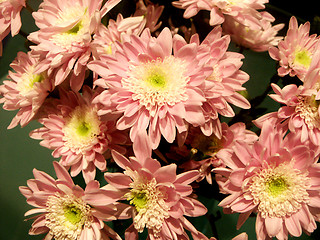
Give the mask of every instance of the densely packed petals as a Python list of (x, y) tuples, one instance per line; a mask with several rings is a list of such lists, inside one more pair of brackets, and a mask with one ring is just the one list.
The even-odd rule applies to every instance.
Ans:
[(259, 28), (259, 21), (261, 17), (260, 13), (256, 10), (264, 9), (265, 8), (264, 4), (268, 3), (268, 0), (238, 0), (234, 1), (228, 0), (181, 0), (173, 2), (173, 6), (180, 8), (185, 9), (184, 16), (185, 18), (189, 18), (197, 14), (201, 10), (206, 10), (210, 11), (210, 25), (215, 25), (222, 24), (225, 20), (225, 16), (230, 16), (236, 21), (246, 26), (250, 26), (252, 28)]
[(280, 30), (284, 27), (284, 24), (278, 24), (272, 27), (271, 22), (275, 21), (271, 15), (266, 12), (261, 12), (262, 18), (260, 21), (261, 28), (257, 29), (251, 29), (250, 26), (246, 26), (236, 21), (230, 16), (225, 17), (225, 20), (222, 26), (224, 34), (230, 35), (233, 42), (242, 47), (251, 49), (251, 50), (259, 52), (267, 51), (270, 47), (278, 45), (279, 41), (283, 39), (283, 37), (276, 36)]
[(113, 239), (122, 240), (111, 228), (106, 225), (103, 221), (110, 221), (114, 219), (115, 208), (112, 204), (114, 195), (104, 196), (105, 202), (105, 206), (96, 206), (97, 201), (101, 193), (99, 181), (90, 181), (84, 190), (73, 182), (69, 174), (63, 166), (56, 162), (53, 163), (57, 177), (57, 179), (52, 178), (51, 176), (44, 172), (33, 169), (34, 179), (28, 180), (27, 185), (19, 188), (21, 193), (25, 196), (29, 205), (36, 207), (24, 213), (27, 216), (37, 214), (29, 232), (30, 235), (35, 235), (47, 233), (45, 239), (68, 240), (83, 240), (87, 239), (106, 240)]
[(138, 232), (143, 232), (146, 228), (148, 231), (148, 239), (190, 239), (186, 233), (185, 229), (191, 232), (193, 239), (207, 239), (203, 234), (197, 231), (185, 217), (186, 216), (194, 217), (203, 215), (208, 211), (201, 203), (190, 196), (192, 190), (191, 183), (198, 178), (198, 171), (190, 171), (177, 175), (176, 170), (177, 166), (172, 164), (162, 167), (158, 161), (149, 157), (142, 159), (138, 159), (134, 157), (126, 158), (117, 152), (113, 151), (112, 155), (114, 160), (124, 171), (123, 173), (105, 173), (105, 177), (109, 184), (114, 187), (116, 191), (123, 191), (123, 196), (118, 200), (128, 201), (129, 205), (125, 205), (122, 203), (115, 204), (119, 210), (118, 215), (120, 219), (133, 218), (133, 223), (126, 231), (126, 239), (138, 239)]
[(38, 31), (31, 33), (27, 38), (38, 45), (31, 46), (35, 53), (43, 57), (52, 70), (56, 72), (55, 79), (55, 85), (59, 85), (71, 74), (70, 84), (73, 90), (78, 91), (81, 87), (83, 83), (87, 69), (86, 65), (91, 56), (90, 43), (92, 39), (91, 35), (94, 33), (101, 23), (101, 18), (105, 13), (104, 9), (108, 10), (121, 0), (113, 1), (109, 0), (101, 11), (102, 0), (87, 0), (65, 1), (46, 0), (42, 2), (38, 11), (33, 13), (33, 16), (39, 29)]
[(217, 168), (214, 170), (217, 174), (217, 180), (220, 186), (222, 192), (229, 195), (219, 203), (228, 213), (237, 212), (240, 214), (237, 226), (239, 228), (247, 219), (252, 212), (257, 213), (256, 226), (256, 232), (258, 240), (275, 237), (280, 240), (287, 239), (288, 234), (298, 237), (302, 234), (302, 230), (308, 233), (313, 232), (316, 228), (316, 221), (319, 221), (318, 213), (319, 209), (318, 198), (320, 190), (319, 183), (319, 163), (317, 163), (317, 156), (311, 146), (304, 143), (294, 134), (284, 135), (287, 133), (283, 129), (273, 126), (272, 122), (265, 122), (258, 142), (251, 146), (244, 144), (238, 144), (235, 149), (235, 154), (225, 163), (227, 167), (223, 168)]
[(42, 140), (40, 144), (45, 147), (54, 150), (52, 154), (55, 158), (61, 157), (60, 163), (66, 167), (71, 168), (71, 175), (76, 177), (81, 171), (86, 182), (93, 180), (96, 174), (96, 167), (102, 171), (106, 171), (106, 159), (111, 148), (121, 152), (125, 152), (125, 148), (119, 145), (125, 144), (127, 140), (127, 135), (115, 129), (115, 121), (108, 119), (104, 119), (98, 116), (98, 107), (91, 102), (94, 96), (92, 90), (84, 86), (82, 94), (71, 92), (62, 92), (61, 101), (57, 104), (56, 109), (47, 113), (47, 117), (44, 117), (39, 120), (44, 126), (31, 132), (30, 137)]
[(279, 61), (280, 66), (278, 70), (279, 76), (284, 76), (288, 74), (291, 76), (296, 76), (302, 81), (311, 64), (312, 58), (317, 48), (318, 38), (315, 34), (309, 36), (310, 27), (310, 23), (308, 22), (299, 26), (296, 17), (291, 17), (289, 24), (289, 28), (287, 34), (284, 38), (284, 40), (279, 42), (278, 47), (274, 47), (270, 48), (269, 53), (274, 60)]
[(39, 57), (35, 57), (30, 53), (19, 52), (15, 60), (10, 65), (14, 71), (9, 71), (8, 80), (3, 81), (3, 85), (0, 86), (0, 94), (4, 97), (0, 99), (0, 103), (4, 103), (3, 108), (10, 111), (15, 110), (19, 110), (14, 118), (8, 128), (13, 128), (19, 124), (23, 127), (27, 125), (31, 120), (35, 119), (36, 116), (48, 95), (54, 88), (51, 78), (47, 71), (43, 71), (39, 66), (41, 63)]

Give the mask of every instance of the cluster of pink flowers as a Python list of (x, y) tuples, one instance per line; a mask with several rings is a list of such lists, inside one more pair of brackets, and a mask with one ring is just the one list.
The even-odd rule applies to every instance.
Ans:
[[(227, 195), (219, 204), (227, 214), (240, 213), (236, 228), (240, 228), (250, 216), (256, 216), (256, 239), (287, 239), (289, 235), (299, 237), (303, 231), (310, 235), (316, 228), (316, 221), (320, 221), (320, 164), (318, 160), (320, 152), (320, 48), (318, 35), (309, 35), (310, 23), (299, 25), (295, 17), (291, 18), (286, 36), (276, 36), (285, 24), (271, 25), (275, 18), (264, 10), (267, 0), (179, 0), (172, 3), (176, 8), (183, 9), (185, 18), (193, 17), (201, 10), (211, 11), (207, 24), (213, 28), (205, 37), (185, 31), (186, 38), (180, 35), (173, 21), (168, 21), (168, 26), (163, 26), (161, 17), (165, 7), (144, 0), (134, 1), (136, 9), (128, 18), (114, 10), (121, 0), (44, 0), (32, 14), (38, 30), (29, 34), (26, 39), (32, 43), (27, 53), (19, 52), (12, 64), (7, 78), (0, 87), (0, 102), (5, 110), (18, 111), (8, 128), (23, 127), (32, 121), (37, 121), (43, 126), (30, 132), (30, 138), (40, 140), (40, 145), (52, 150), (52, 157), (61, 159), (53, 164), (57, 179), (35, 168), (32, 179), (27, 181), (27, 186), (20, 187), (20, 191), (34, 208), (26, 212), (24, 216), (35, 215), (29, 234), (34, 235), (46, 233), (45, 239), (70, 240), (103, 239), (140, 239), (143, 233), (151, 240), (179, 239), (214, 240), (214, 236), (207, 236), (192, 225), (188, 218), (207, 215), (208, 210), (197, 195), (196, 187), (205, 178), (209, 187), (216, 183), (221, 193)], [(237, 116), (232, 106), (249, 110), (251, 106), (245, 95), (249, 75), (241, 69), (245, 55), (228, 50), (231, 41), (257, 52), (269, 51), (270, 56), (279, 63), (278, 76), (298, 77), (302, 85), (288, 84), (281, 89), (275, 82), (271, 85), (274, 93), (269, 96), (282, 105), (277, 112), (268, 113), (253, 121), (261, 131), (259, 135), (248, 129), (243, 121), (230, 124), (220, 120)], [(16, 36), (21, 26), (20, 12), (23, 7), (30, 9), (26, 1), (0, 0), (0, 43), (9, 32)], [(132, 221), (122, 235), (111, 228), (106, 222), (127, 220)], [(81, 187), (72, 179), (81, 173), (86, 187)], [(103, 185), (96, 178), (97, 171), (102, 172), (107, 183)], [(247, 233), (240, 233), (234, 240), (248, 240)]]

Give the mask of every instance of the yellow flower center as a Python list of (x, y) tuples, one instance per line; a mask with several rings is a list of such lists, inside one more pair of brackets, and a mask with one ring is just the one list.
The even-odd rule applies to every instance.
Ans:
[(132, 99), (137, 100), (149, 110), (153, 109), (156, 107), (160, 107), (166, 104), (170, 105), (174, 105), (179, 102), (187, 100), (186, 87), (189, 80), (189, 77), (185, 75), (187, 71), (186, 65), (183, 61), (172, 56), (170, 56), (163, 59), (159, 59), (144, 63), (137, 66), (132, 65), (130, 66), (127, 78), (122, 79), (123, 87), (133, 92)]
[(315, 95), (311, 95), (313, 96), (298, 96), (298, 100), (299, 102), (296, 107), (295, 110), (299, 115), (300, 117), (304, 119), (305, 122), (309, 129), (318, 128), (320, 128), (320, 117), (318, 112), (319, 104), (319, 100), (315, 100)]
[(73, 111), (68, 119), (66, 119), (66, 123), (63, 129), (64, 135), (63, 140), (65, 141), (65, 145), (77, 153), (83, 153), (97, 143), (100, 132), (100, 126), (101, 122), (98, 117), (96, 109), (92, 109), (91, 107), (87, 106), (77, 106)]
[(84, 226), (89, 227), (93, 221), (93, 217), (91, 213), (91, 207), (87, 204), (80, 198), (73, 195), (63, 195), (58, 193), (55, 195), (49, 196), (46, 204), (47, 208), (46, 207), (47, 212), (45, 216), (45, 224), (48, 228), (54, 239), (59, 240), (75, 240), (79, 239)]
[(303, 49), (301, 50), (297, 50), (295, 53), (294, 60), (294, 64), (297, 65), (302, 66), (307, 69), (310, 66), (312, 58), (310, 53), (307, 50)]
[(33, 73), (34, 69), (34, 67), (30, 67), (30, 69), (22, 75), (19, 82), (17, 82), (17, 88), (22, 96), (26, 96), (29, 93), (34, 89), (34, 84), (40, 82), (44, 82), (42, 81), (46, 78), (41, 74), (35, 74)]
[(262, 217), (281, 217), (292, 214), (300, 210), (301, 204), (309, 200), (309, 196), (307, 191), (310, 180), (307, 176), (307, 172), (302, 172), (299, 170), (292, 167), (290, 163), (283, 163), (276, 167), (269, 166), (269, 167), (262, 170), (252, 177), (251, 181), (248, 186), (243, 186), (244, 190), (247, 190), (253, 198), (254, 203), (258, 205), (258, 211), (261, 213)]

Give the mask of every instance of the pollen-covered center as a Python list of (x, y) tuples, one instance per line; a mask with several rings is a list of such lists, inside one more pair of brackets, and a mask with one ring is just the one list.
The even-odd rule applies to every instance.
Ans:
[(45, 216), (45, 224), (49, 229), (50, 232), (56, 240), (76, 240), (80, 238), (81, 232), (85, 226), (88, 227), (91, 225), (93, 218), (91, 212), (91, 207), (87, 204), (80, 198), (73, 195), (65, 195), (58, 194), (50, 196), (49, 195), (46, 205), (47, 214)]
[(169, 217), (168, 212), (169, 208), (166, 204), (165, 200), (166, 196), (164, 190), (159, 187), (155, 179), (149, 181), (145, 179), (137, 178), (134, 182), (130, 184), (132, 188), (130, 192), (125, 195), (130, 204), (134, 206), (137, 212), (133, 219), (134, 225), (138, 232), (143, 232), (144, 228), (152, 229), (156, 237), (160, 233), (164, 220)]
[(64, 11), (60, 12), (55, 23), (56, 27), (63, 26), (66, 24), (70, 24), (70, 27), (61, 27), (61, 31), (51, 36), (51, 40), (57, 45), (64, 48), (69, 48), (73, 45), (79, 43), (83, 43), (83, 41), (87, 41), (90, 36), (90, 17), (86, 7), (76, 4), (76, 5), (63, 10)]
[(320, 128), (320, 117), (318, 111), (319, 105), (319, 101), (315, 99), (315, 95), (311, 95), (313, 96), (298, 96), (298, 103), (295, 109), (295, 110), (304, 121), (306, 125), (307, 125), (309, 129), (318, 128)]
[(122, 83), (123, 87), (132, 92), (132, 96), (133, 100), (137, 100), (149, 110), (155, 107), (155, 106), (160, 107), (166, 104), (169, 105), (173, 105), (179, 102), (187, 100), (186, 88), (189, 78), (186, 74), (187, 72), (187, 67), (185, 62), (173, 56), (169, 56), (162, 59), (158, 58), (158, 59), (147, 62), (140, 63), (139, 65), (131, 65), (128, 72), (128, 77), (122, 79)]
[(302, 204), (309, 200), (309, 196), (307, 190), (311, 179), (307, 177), (307, 173), (294, 168), (288, 163), (283, 163), (276, 167), (269, 166), (269, 167), (262, 170), (252, 177), (248, 190), (253, 198), (254, 203), (258, 205), (258, 209), (262, 216), (263, 217), (281, 217), (290, 215), (300, 210)]
[(302, 66), (303, 67), (307, 69), (310, 66), (312, 58), (311, 53), (304, 49), (299, 49), (301, 50), (296, 50), (294, 54), (294, 65)]
[(25, 96), (31, 91), (34, 89), (35, 85), (35, 83), (41, 83), (46, 78), (41, 74), (35, 74), (34, 71), (34, 67), (30, 67), (30, 69), (22, 75), (19, 81), (18, 83), (17, 81), (17, 90), (19, 91), (20, 95)]
[(100, 132), (100, 126), (101, 122), (98, 117), (96, 109), (92, 108), (88, 106), (77, 106), (71, 113), (69, 118), (66, 119), (66, 123), (63, 129), (65, 145), (69, 147), (69, 148), (77, 153), (83, 152), (90, 148), (97, 143)]

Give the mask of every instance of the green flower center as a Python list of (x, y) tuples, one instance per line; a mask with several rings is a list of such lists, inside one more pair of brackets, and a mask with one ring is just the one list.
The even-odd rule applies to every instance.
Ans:
[(161, 71), (157, 69), (154, 69), (146, 79), (150, 86), (154, 88), (161, 89), (165, 88), (166, 84), (166, 78), (165, 74)]
[(72, 34), (76, 35), (82, 27), (82, 23), (80, 20), (80, 22), (76, 24), (73, 28), (67, 31), (68, 34)]
[(145, 191), (141, 190), (143, 191), (132, 191), (130, 198), (127, 200), (130, 200), (130, 204), (134, 205), (138, 213), (141, 209), (142, 209), (146, 208), (148, 201), (147, 195), (146, 195)]
[(90, 131), (91, 128), (90, 123), (88, 123), (84, 121), (80, 123), (76, 131), (78, 135), (83, 136), (87, 136)]
[(272, 179), (267, 183), (268, 189), (271, 195), (275, 197), (280, 195), (284, 193), (288, 188), (288, 185), (286, 181), (282, 177), (279, 177)]
[(68, 206), (64, 207), (64, 215), (67, 220), (71, 223), (75, 225), (75, 224), (79, 223), (82, 219), (83, 215), (81, 210), (75, 206), (73, 205)]
[(305, 66), (303, 67), (308, 68), (310, 66), (312, 58), (311, 59), (310, 53), (306, 50), (299, 50), (301, 51), (296, 51), (295, 56), (294, 63), (300, 65)]

